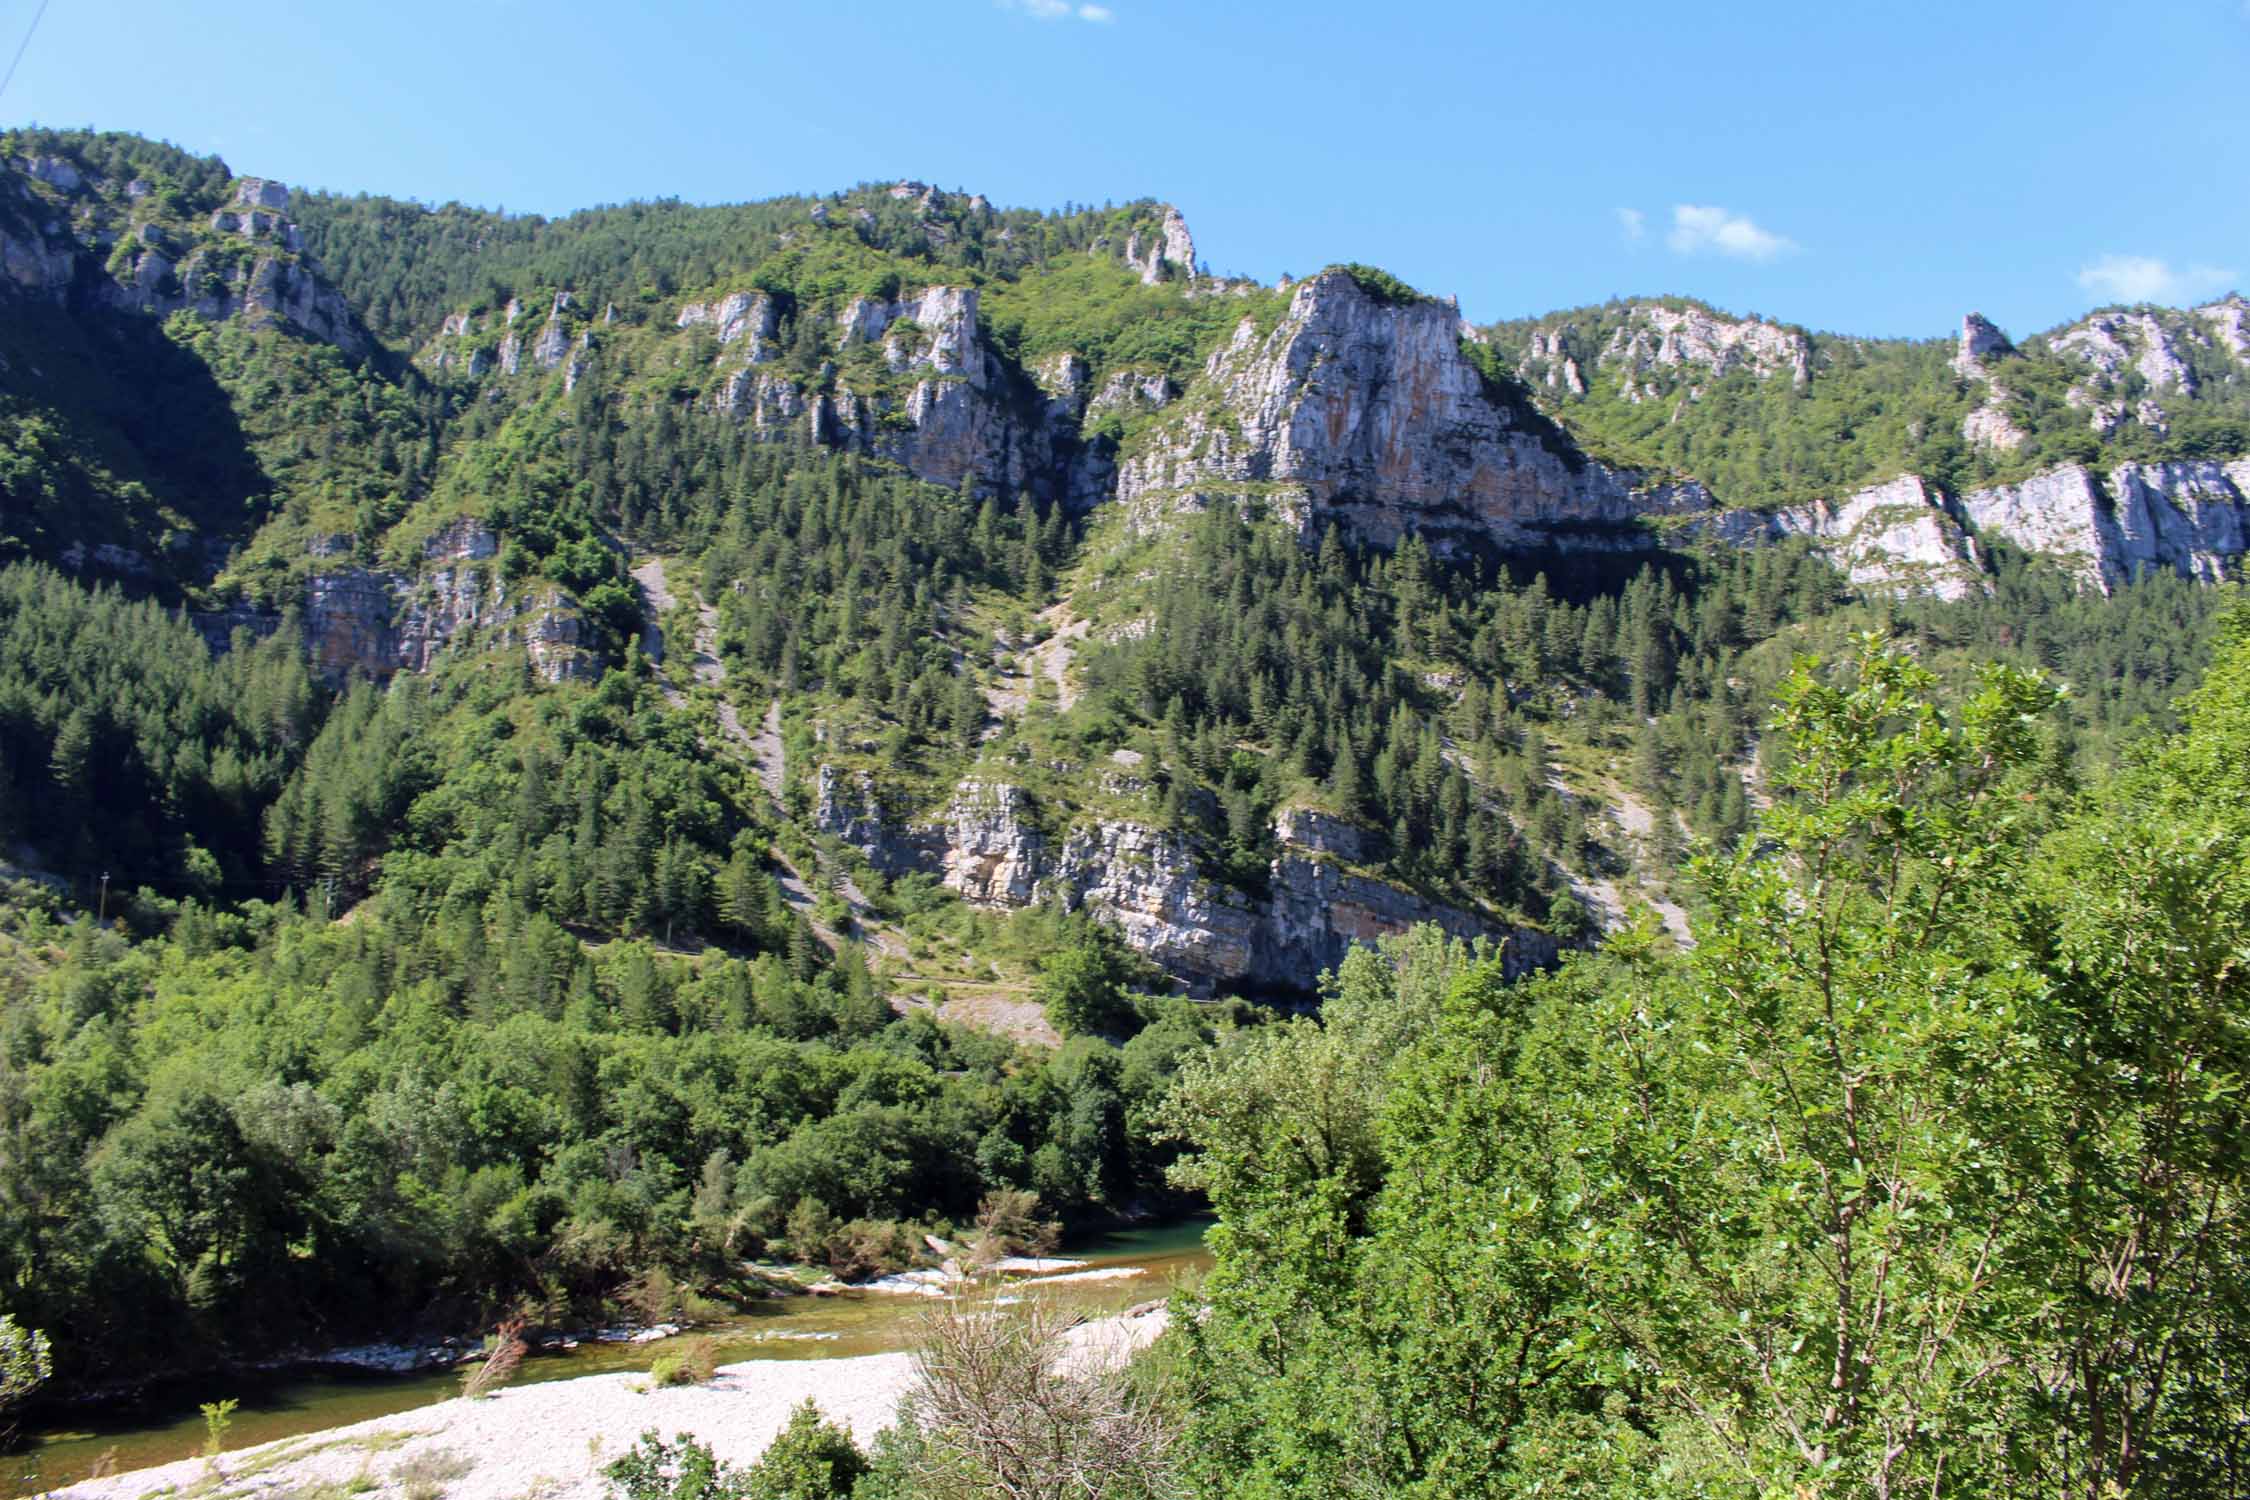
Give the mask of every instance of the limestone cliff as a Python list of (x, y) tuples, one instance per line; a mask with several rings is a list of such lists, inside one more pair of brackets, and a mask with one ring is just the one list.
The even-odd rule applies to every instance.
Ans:
[[(715, 404), (747, 422), (763, 439), (809, 441), (885, 459), (928, 482), (957, 488), (965, 479), (990, 492), (1037, 491), (1082, 512), (1108, 495), (1112, 482), (1105, 448), (1081, 436), (1091, 399), (1082, 361), (1075, 366), (1076, 380), (1050, 381), (1022, 372), (993, 348), (979, 322), (979, 292), (973, 287), (931, 285), (888, 299), (862, 296), (844, 306), (822, 338), (837, 356), (815, 380), (774, 368), (780, 312), (770, 295), (738, 292), (710, 304), (688, 304), (679, 315), (680, 327), (710, 326), (719, 338), (718, 362), (724, 373)], [(853, 351), (874, 352), (878, 364), (859, 363), (854, 374)]]
[(1978, 546), (1943, 495), (1916, 476), (1907, 475), (1833, 502), (1824, 501), (1771, 513), (1735, 511), (1712, 518), (1707, 529), (1723, 541), (1741, 543), (1802, 536), (1858, 589), (1876, 593), (1929, 593), (1950, 601), (1988, 587)]
[(60, 157), (10, 161), (0, 176), (0, 276), (15, 289), (78, 312), (105, 308), (164, 317), (184, 309), (207, 319), (277, 327), (329, 344), (356, 359), (371, 352), (375, 343), (340, 293), (325, 281), (304, 252), (297, 226), (286, 217), (290, 194), (283, 184), (260, 178), (235, 178), (230, 199), (198, 224), (167, 221), (150, 211), (152, 196), (141, 183), (115, 184), (91, 178)]
[(1810, 380), (1812, 351), (1805, 334), (1756, 319), (1731, 319), (1693, 304), (1677, 308), (1658, 303), (1637, 304), (1600, 352), (1599, 367), (1617, 373), (1627, 400), (1648, 400), (1667, 392), (1652, 375), (1686, 374), (1700, 378), (1718, 378), (1742, 369), (1760, 379), (1786, 373), (1799, 388)]
[(1196, 253), (1193, 239), (1184, 218), (1175, 207), (1167, 205), (1161, 222), (1156, 231), (1146, 236), (1136, 230), (1128, 239), (1124, 257), (1139, 273), (1143, 284), (1154, 285), (1170, 277), (1192, 281), (1196, 275)]
[(1016, 909), (1050, 894), (1113, 925), (1135, 949), (1199, 992), (1227, 985), (1302, 987), (1312, 975), (1339, 963), (1351, 946), (1430, 921), (1459, 936), (1505, 940), (1515, 971), (1552, 964), (1560, 953), (1552, 938), (1534, 930), (1508, 928), (1484, 914), (1443, 904), (1359, 871), (1373, 836), (1340, 819), (1300, 809), (1284, 811), (1273, 825), (1276, 849), (1262, 893), (1253, 893), (1209, 876), (1193, 838), (1130, 818), (1105, 818), (1049, 833), (1030, 795), (1014, 784), (973, 779), (961, 784), (936, 820), (913, 826), (887, 812), (871, 778), (823, 765), (816, 779), (815, 823), (890, 874), (929, 872), (974, 905)]
[[(323, 675), (339, 682), (355, 675), (383, 679), (402, 671), (425, 672), (448, 650), (515, 646), (524, 649), (535, 674), (545, 682), (592, 679), (602, 669), (598, 631), (581, 608), (556, 586), (541, 582), (510, 584), (501, 579), (494, 563), (499, 539), (481, 523), (463, 520), (445, 529), (425, 543), (422, 567), (407, 573), (352, 565), (321, 566), (306, 579), (301, 603), (307, 653)], [(237, 609), (204, 616), (196, 621), (214, 647), (222, 647), (237, 627), (265, 634), (277, 618)], [(333, 538), (314, 543), (315, 557), (334, 557), (347, 539)]]
[(2123, 464), (2102, 475), (2076, 464), (2046, 471), (2018, 484), (1973, 491), (1962, 498), (1961, 511), (1978, 531), (2058, 562), (2086, 586), (2106, 593), (2140, 575), (2163, 570), (2209, 583), (2238, 571), (2250, 528), (2250, 460)]
[(1711, 502), (1699, 485), (1654, 485), (1587, 459), (1527, 408), (1490, 383), (1462, 351), (1459, 313), (1445, 302), (1383, 295), (1336, 268), (1297, 284), (1284, 317), (1270, 332), (1246, 316), (1188, 392), (1124, 459), (1117, 493), (1144, 527), (1171, 513), (1224, 502), (1261, 501), (1309, 536), (1333, 522), (1363, 539), (1389, 546), (1411, 532), (1427, 532), (1439, 546), (1483, 541), (1516, 547), (1641, 544), (1637, 522), (1650, 513), (1702, 511)]
[(1921, 592), (1952, 600), (1989, 587), (1987, 543), (1998, 541), (2057, 564), (2085, 587), (2107, 593), (2134, 578), (2161, 571), (2208, 583), (2238, 575), (2250, 546), (2250, 460), (2123, 463), (2103, 473), (2075, 463), (2043, 471), (2017, 483), (1951, 496), (1911, 474), (1843, 499), (1772, 513), (1739, 511), (1713, 516), (1694, 529), (1737, 545), (1793, 536), (1805, 538), (1860, 589), (1889, 593)]

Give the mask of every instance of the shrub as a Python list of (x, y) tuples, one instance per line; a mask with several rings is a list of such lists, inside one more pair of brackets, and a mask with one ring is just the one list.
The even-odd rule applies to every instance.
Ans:
[(869, 1471), (868, 1461), (847, 1430), (825, 1420), (816, 1404), (809, 1398), (793, 1410), (788, 1424), (748, 1473), (747, 1500), (837, 1500), (852, 1495), (859, 1479)]
[(851, 1281), (899, 1271), (913, 1262), (920, 1246), (919, 1235), (912, 1226), (889, 1220), (861, 1219), (847, 1223), (831, 1237), (827, 1247), (826, 1261), (838, 1276)]
[(602, 1469), (617, 1500), (749, 1500), (748, 1476), (741, 1470), (717, 1459), (710, 1447), (682, 1432), (669, 1444), (650, 1428), (631, 1451)]
[(657, 1386), (680, 1386), (705, 1384), (713, 1378), (717, 1367), (717, 1343), (709, 1336), (697, 1336), (680, 1340), (652, 1363), (650, 1370), (651, 1383)]
[(916, 1384), (902, 1410), (898, 1433), (885, 1447), (885, 1483), (916, 1500), (970, 1500), (995, 1494), (1044, 1497), (1099, 1495), (1135, 1500), (1166, 1500), (1181, 1493), (1177, 1434), (1164, 1394), (1128, 1376), (1125, 1363), (1082, 1349), (1065, 1365), (1068, 1312), (1037, 1298), (1016, 1307), (950, 1305), (928, 1314), (915, 1356)]
[(11, 1431), (10, 1412), (52, 1373), (51, 1343), (43, 1332), (18, 1325), (11, 1316), (0, 1314), (0, 1441), (4, 1441)]
[(516, 1373), (529, 1349), (522, 1336), (524, 1319), (514, 1318), (503, 1322), (491, 1338), (487, 1355), (473, 1367), (464, 1369), (460, 1378), (463, 1398), (479, 1399), (492, 1395)]
[(1040, 1201), (1037, 1192), (1003, 1188), (988, 1194), (980, 1205), (976, 1220), (977, 1227), (971, 1254), (976, 1261), (988, 1263), (1013, 1255), (1042, 1255), (1053, 1249), (1060, 1235), (1060, 1223), (1039, 1218)]

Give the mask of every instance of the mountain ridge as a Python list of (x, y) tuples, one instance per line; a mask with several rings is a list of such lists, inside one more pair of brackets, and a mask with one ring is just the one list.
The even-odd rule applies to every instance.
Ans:
[[(638, 203), (550, 221), (303, 192), (132, 139), (19, 133), (5, 142), (4, 288), (47, 312), (138, 402), (115, 421), (126, 458), (200, 504), (73, 534), (70, 504), (13, 544), (84, 577), (112, 576), (189, 605), (212, 644), (291, 631), (330, 684), (508, 663), (549, 687), (638, 672), (647, 613), (631, 554), (691, 539), (720, 650), (741, 672), (738, 722), (791, 704), (790, 816), (885, 879), (924, 878), (973, 905), (1008, 911), (1052, 897), (1102, 914), (1186, 984), (1300, 986), (1357, 940), (1426, 920), (1547, 958), (1579, 929), (1561, 898), (1620, 921), (1631, 893), (1585, 860), (1593, 823), (1625, 793), (1599, 761), (1498, 790), (1499, 703), (1531, 692), (1507, 673), (1574, 661), (1591, 694), (1615, 693), (1618, 616), (1594, 598), (1566, 599), (1568, 648), (1476, 645), (1494, 625), (1434, 629), (1411, 618), (1436, 598), (1466, 623), (1506, 608), (1489, 590), (1678, 568), (1744, 579), (1817, 559), (1856, 608), (1995, 598), (2006, 554), (2027, 556), (2066, 589), (2109, 595), (2154, 572), (2203, 583), (2236, 574), (2250, 528), (2250, 447), (2199, 458), (2250, 405), (2250, 352), (2227, 336), (2239, 298), (2186, 313), (2098, 314), (2019, 345), (1973, 315), (1955, 344), (1847, 340), (1662, 297), (1486, 327), (1373, 267), (1338, 266), (1276, 288), (1204, 274), (1179, 209), (1153, 201), (1043, 216), (911, 182), (713, 209)], [(1270, 588), (1328, 591), (1328, 619), (1267, 620), (1295, 640), (1324, 632), (1364, 701), (1348, 731), (1270, 707), (1310, 682), (1248, 633), (1225, 645), (1258, 663), (1218, 695), (1174, 637), (1213, 628), (1191, 595), (1214, 547), (1231, 554), (1230, 604), (1251, 622)], [(878, 481), (915, 541), (886, 541), (879, 675), (839, 658), (818, 685), (802, 680), (809, 637), (866, 630), (858, 598), (832, 623), (808, 594), (869, 563), (823, 516)], [(140, 347), (184, 363), (239, 429), (235, 488), (185, 483), (152, 432), (167, 412)], [(1701, 628), (1660, 594), (1634, 607), (1632, 683), (1665, 683)], [(101, 413), (13, 374), (0, 381), (16, 430), (90, 431)], [(1367, 555), (1362, 582), (1398, 592), (1395, 621), (1340, 627), (1331, 540)], [(1245, 741), (1288, 740), (1277, 770), (1175, 731), (1175, 704), (1222, 711)], [(19, 450), (18, 468), (61, 490), (125, 489), (82, 455)], [(1078, 630), (1016, 696), (1001, 688), (1050, 607), (1074, 612)], [(1112, 727), (1068, 698), (1133, 673), (1159, 678)], [(1455, 861), (1416, 862), (1443, 802)], [(1322, 581), (1244, 539), (1286, 534)], [(1743, 547), (1786, 554), (1773, 566), (1729, 560)]]

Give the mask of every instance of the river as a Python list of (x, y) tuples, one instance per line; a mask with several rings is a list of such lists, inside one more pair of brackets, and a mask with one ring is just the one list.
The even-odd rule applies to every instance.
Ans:
[[(176, 1391), (149, 1401), (83, 1409), (66, 1415), (70, 1426), (28, 1427), (21, 1451), (0, 1456), (0, 1494), (19, 1498), (66, 1486), (96, 1471), (124, 1472), (191, 1457), (201, 1451), (205, 1430), (199, 1403), (227, 1398), (240, 1401), (225, 1441), (229, 1451), (411, 1410), (460, 1394), (455, 1370), (393, 1375), (345, 1370), (297, 1370), (215, 1377), (206, 1391)], [(909, 1347), (928, 1298), (856, 1291), (834, 1297), (794, 1297), (762, 1303), (721, 1324), (696, 1330), (718, 1339), (721, 1364), (760, 1359), (818, 1359), (886, 1352)], [(1203, 1243), (1205, 1220), (1120, 1231), (1074, 1240), (1057, 1254), (1100, 1268), (1137, 1268), (1137, 1276), (1058, 1283), (1042, 1292), (1092, 1316), (1167, 1295), (1174, 1282), (1210, 1264)], [(514, 1382), (521, 1384), (646, 1368), (667, 1349), (666, 1341), (639, 1344), (586, 1342), (572, 1349), (541, 1352), (527, 1359)]]

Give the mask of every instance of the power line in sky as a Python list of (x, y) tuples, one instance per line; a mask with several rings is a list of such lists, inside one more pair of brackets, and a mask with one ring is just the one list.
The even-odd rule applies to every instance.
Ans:
[(0, 97), (4, 97), (51, 0), (41, 0), (30, 23), (9, 65), (5, 75), (0, 77)]

